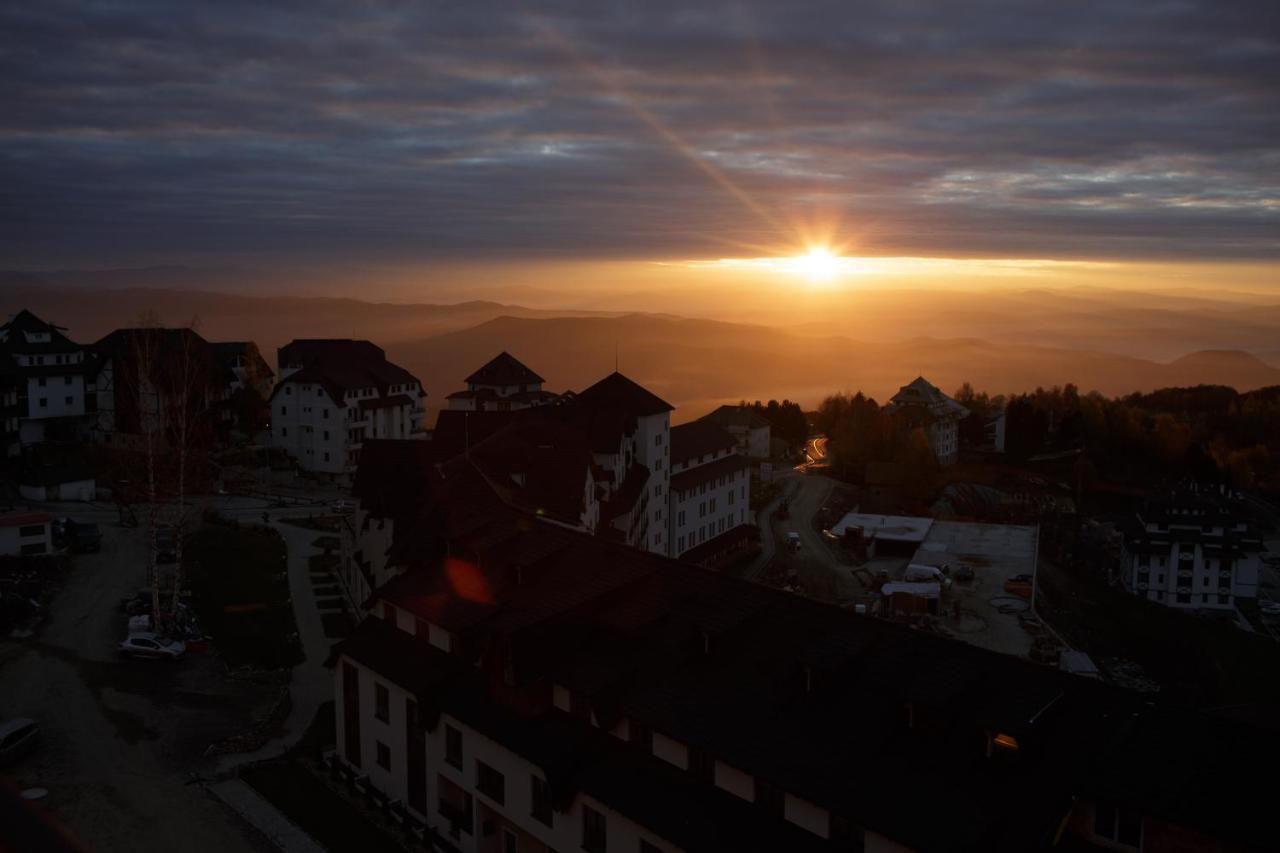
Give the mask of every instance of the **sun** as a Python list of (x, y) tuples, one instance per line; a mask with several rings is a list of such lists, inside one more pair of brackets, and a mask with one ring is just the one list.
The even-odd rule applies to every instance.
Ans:
[(828, 280), (836, 276), (840, 270), (840, 258), (829, 250), (821, 247), (811, 248), (806, 254), (794, 257), (794, 269), (812, 280)]

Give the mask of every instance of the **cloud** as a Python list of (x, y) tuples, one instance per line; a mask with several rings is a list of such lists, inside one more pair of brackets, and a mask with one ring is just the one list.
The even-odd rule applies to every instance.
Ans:
[(6, 82), (0, 119), (0, 262), (17, 265), (278, 253), (282, 255), (716, 257), (728, 246), (788, 247), (818, 220), (855, 251), (869, 254), (1274, 259), (1280, 250), (1280, 16), (1274, 3), (1121, 1), (1062, 4), (994, 2), (485, 3), (79, 3), (48, 1), (0, 8), (0, 74)]

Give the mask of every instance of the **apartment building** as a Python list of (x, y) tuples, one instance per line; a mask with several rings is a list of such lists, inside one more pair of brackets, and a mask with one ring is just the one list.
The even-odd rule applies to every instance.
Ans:
[[(375, 592), (371, 616), (331, 653), (336, 709), (334, 768), (400, 815), (409, 831), (460, 851), (676, 851), (680, 850), (1025, 851), (1065, 845), (1071, 849), (1152, 849), (1156, 837), (1189, 849), (1264, 850), (1273, 836), (1263, 793), (1242, 765), (1276, 757), (1272, 741), (1239, 720), (1230, 723), (1053, 670), (767, 588), (570, 529), (510, 503), (504, 490), (463, 457), (432, 466), (415, 520), (417, 551), (402, 572)], [(1176, 733), (1195, 732), (1199, 747), (1164, 761)]]
[(286, 451), (303, 470), (334, 476), (354, 474), (361, 447), (369, 439), (422, 439), (427, 436), (422, 424), (425, 394), (418, 379), (404, 369), (388, 361), (383, 350), (370, 342), (345, 339), (309, 339), (294, 341), (278, 350), (278, 380), (270, 399), (272, 445)]
[(465, 379), (467, 388), (447, 395), (448, 407), (453, 410), (468, 411), (510, 411), (530, 408), (551, 403), (558, 399), (559, 395), (543, 390), (544, 379), (513, 356), (503, 351)]
[(8, 455), (17, 455), (22, 447), (46, 441), (70, 441), (82, 438), (93, 412), (94, 399), (89, 391), (92, 360), (86, 347), (73, 342), (64, 334), (66, 330), (42, 319), (24, 309), (13, 316), (0, 329), (0, 428)]
[(749, 509), (750, 493), (750, 462), (739, 439), (713, 421), (700, 420), (671, 428), (670, 528), (671, 556), (699, 563), (711, 561), (744, 546), (754, 534), (754, 519)]
[(1188, 489), (1149, 499), (1126, 530), (1121, 583), (1131, 593), (1166, 606), (1190, 609), (1232, 610), (1241, 599), (1256, 599), (1261, 552), (1264, 546), (1261, 534), (1239, 502), (1220, 491), (1201, 491)]
[(959, 422), (969, 415), (969, 410), (945, 394), (921, 376), (901, 388), (886, 406), (887, 410), (897, 414), (910, 427), (918, 426), (923, 429), (931, 449), (941, 465), (953, 465), (959, 458)]
[(743, 405), (722, 405), (706, 415), (701, 420), (710, 422), (723, 428), (733, 435), (739, 452), (750, 458), (760, 460), (771, 457), (771, 424), (752, 407)]
[(173, 428), (181, 416), (190, 418), (190, 429), (199, 431), (202, 442), (225, 439), (225, 406), (232, 393), (235, 376), (218, 358), (213, 345), (190, 328), (127, 328), (114, 331), (93, 344), (94, 360), (91, 373), (96, 412), (91, 431), (95, 441), (121, 446), (136, 446), (146, 430), (164, 431)]

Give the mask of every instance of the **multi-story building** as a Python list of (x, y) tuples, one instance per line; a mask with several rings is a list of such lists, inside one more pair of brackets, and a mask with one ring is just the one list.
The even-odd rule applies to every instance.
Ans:
[(255, 343), (251, 341), (238, 341), (236, 342), (215, 342), (211, 344), (215, 358), (232, 374), (231, 387), (233, 392), (248, 389), (252, 390), (265, 400), (270, 394), (274, 378), (274, 374)]
[[(437, 847), (470, 852), (580, 850), (596, 853), (722, 850), (850, 851), (1100, 849), (1266, 849), (1274, 837), (1264, 795), (1246, 770), (1278, 753), (1263, 732), (910, 628), (866, 617), (570, 529), (511, 503), (504, 488), (463, 456), (429, 468), (414, 509), (404, 506), (406, 569), (375, 592), (372, 614), (334, 648), (335, 767)], [(1190, 731), (1198, 746), (1168, 761), (1169, 745)]]
[(26, 509), (12, 509), (0, 514), (0, 555), (13, 556), (34, 556), (52, 553), (53, 549), (51, 529), (51, 518), (48, 513)]
[(1163, 605), (1181, 608), (1231, 610), (1241, 598), (1256, 599), (1260, 558), (1263, 547), (1262, 536), (1236, 501), (1220, 493), (1183, 490), (1164, 497), (1149, 499), (1128, 528), (1122, 560), (1122, 585), (1134, 594)]
[(909, 427), (920, 426), (924, 431), (931, 449), (941, 465), (955, 464), (959, 457), (959, 422), (969, 415), (968, 409), (942, 392), (922, 377), (900, 388), (885, 407), (903, 419)]
[(530, 408), (554, 402), (560, 395), (543, 390), (544, 379), (507, 352), (503, 351), (465, 379), (467, 389), (448, 394), (448, 407), (453, 410), (472, 411), (509, 411)]
[(146, 431), (162, 432), (174, 428), (180, 418), (187, 417), (190, 429), (199, 431), (199, 442), (216, 442), (225, 437), (225, 408), (235, 382), (235, 374), (221, 363), (212, 344), (190, 328), (146, 328), (117, 329), (93, 345), (94, 358), (92, 370), (95, 415), (91, 432), (96, 441), (125, 447), (136, 446)]
[(771, 454), (771, 424), (751, 406), (739, 405), (722, 405), (700, 419), (720, 426), (734, 436), (739, 452), (750, 458), (760, 460), (769, 458)]
[(670, 525), (671, 556), (701, 563), (709, 561), (740, 547), (752, 537), (754, 519), (749, 511), (750, 485), (750, 463), (743, 446), (730, 432), (713, 422), (700, 420), (671, 428)]
[(422, 424), (424, 392), (418, 379), (402, 368), (388, 361), (383, 350), (370, 342), (345, 339), (296, 340), (278, 350), (278, 381), (270, 398), (272, 445), (286, 451), (304, 470), (336, 476), (353, 474), (363, 442), (372, 439), (421, 439), (427, 436)]
[(4, 362), (0, 384), (0, 410), (3, 414), (7, 454), (16, 455), (22, 446), (48, 441), (73, 441), (83, 437), (93, 413), (93, 400), (88, 381), (92, 360), (87, 357), (86, 348), (68, 339), (64, 329), (43, 320), (23, 309), (0, 328), (0, 362)]

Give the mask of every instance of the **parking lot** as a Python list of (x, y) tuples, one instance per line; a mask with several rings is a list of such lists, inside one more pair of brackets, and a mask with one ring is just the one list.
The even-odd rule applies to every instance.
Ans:
[(42, 727), (42, 744), (33, 754), (0, 771), (19, 788), (41, 787), (50, 793), (39, 803), (92, 850), (270, 850), (270, 845), (198, 785), (191, 778), (212, 767), (214, 759), (203, 757), (209, 745), (241, 732), (269, 711), (279, 695), (279, 685), (266, 680), (231, 677), (213, 652), (191, 652), (180, 662), (121, 659), (115, 647), (125, 634), (125, 617), (119, 607), (120, 598), (145, 584), (144, 532), (99, 519), (104, 540), (100, 553), (78, 555), (36, 636), (22, 640), (0, 639), (0, 718), (31, 717)]

